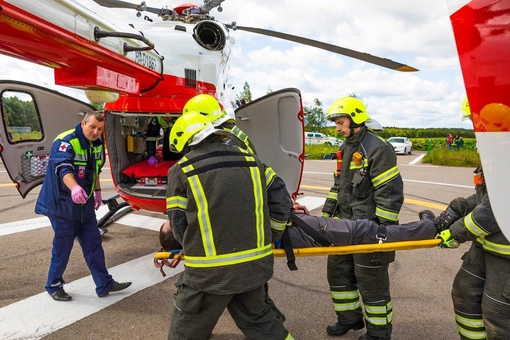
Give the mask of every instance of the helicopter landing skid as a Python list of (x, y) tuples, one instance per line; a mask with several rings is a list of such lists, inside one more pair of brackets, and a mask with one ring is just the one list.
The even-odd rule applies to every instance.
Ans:
[(103, 217), (98, 220), (98, 226), (101, 235), (107, 232), (107, 227), (114, 222), (125, 215), (133, 211), (127, 202), (123, 201), (120, 203), (116, 200), (120, 198), (119, 194), (114, 194), (107, 197), (102, 200), (103, 204), (107, 205), (109, 210)]

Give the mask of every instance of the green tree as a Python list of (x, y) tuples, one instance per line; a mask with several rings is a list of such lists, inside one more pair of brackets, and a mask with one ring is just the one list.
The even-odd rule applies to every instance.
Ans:
[(314, 101), (313, 105), (304, 107), (305, 119), (305, 131), (316, 131), (323, 132), (326, 126), (327, 122), (326, 116), (323, 111), (322, 102), (318, 99), (314, 97)]
[(96, 111), (100, 111), (104, 110), (104, 103), (96, 103), (90, 102), (89, 104), (94, 107)]
[(249, 82), (245, 82), (243, 86), (243, 90), (240, 94), (239, 96), (241, 100), (243, 100), (245, 103), (253, 101), (252, 100), (252, 96), (249, 84), (247, 83)]

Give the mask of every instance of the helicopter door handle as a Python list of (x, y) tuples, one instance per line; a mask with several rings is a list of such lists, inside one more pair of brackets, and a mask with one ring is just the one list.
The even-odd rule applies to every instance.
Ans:
[(148, 46), (140, 47), (131, 46), (124, 42), (124, 49), (123, 53), (126, 54), (133, 51), (144, 51), (153, 50), (155, 46), (152, 42), (144, 37), (144, 36), (131, 33), (121, 32), (109, 32), (100, 30), (97, 26), (94, 29), (94, 37), (96, 42), (99, 42), (102, 38), (109, 37), (126, 38), (133, 39), (141, 41)]

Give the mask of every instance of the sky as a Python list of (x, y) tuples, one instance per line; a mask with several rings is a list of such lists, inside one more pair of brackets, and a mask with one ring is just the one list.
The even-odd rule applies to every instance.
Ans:
[[(301, 92), (304, 106), (312, 106), (316, 97), (322, 103), (324, 113), (335, 99), (354, 93), (364, 101), (369, 115), (383, 126), (414, 128), (440, 127), (472, 129), (471, 121), (461, 121), (461, 104), (466, 95), (452, 31), (446, 0), (400, 0), (384, 1), (368, 0), (346, 1), (316, 0), (311, 1), (297, 0), (227, 0), (222, 3), (223, 11), (212, 10), (210, 14), (217, 20), (224, 23), (235, 21), (238, 25), (269, 29), (317, 40), (396, 61), (417, 68), (419, 72), (408, 73), (395, 71), (315, 48), (243, 31), (230, 32), (235, 39), (229, 76), (229, 83), (235, 86), (235, 92), (240, 93), (245, 82), (249, 83), (253, 99), (283, 88), (298, 88)], [(86, 101), (83, 92), (54, 85), (53, 70), (0, 55), (0, 79), (10, 79), (30, 82), (60, 91)], [(146, 0), (147, 6), (156, 7), (166, 6), (172, 8), (182, 3), (174, 0)], [(126, 10), (120, 10), (124, 19), (130, 15)]]

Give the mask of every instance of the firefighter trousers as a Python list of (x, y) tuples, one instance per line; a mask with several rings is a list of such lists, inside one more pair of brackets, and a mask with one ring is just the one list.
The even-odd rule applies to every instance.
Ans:
[(484, 250), (481, 245), (474, 240), (471, 247), (462, 257), (463, 261), (462, 265), (454, 280), (452, 294), (456, 322), (461, 340), (481, 339), (502, 340), (510, 339), (510, 258), (493, 254)]
[(267, 290), (263, 285), (253, 290), (236, 294), (219, 295), (197, 290), (179, 281), (176, 283), (177, 291), (174, 298), (174, 304), (168, 340), (204, 340), (209, 339), (218, 320), (226, 308), (229, 312), (238, 327), (248, 339), (259, 340), (289, 340), (293, 338), (276, 316), (270, 305), (266, 302)]
[[(394, 252), (342, 255), (332, 255), (328, 256), (327, 270), (328, 280), (334, 306), (338, 319), (338, 323), (343, 325), (356, 323), (364, 318), (368, 334), (375, 337), (390, 338), (392, 330), (392, 318), (393, 314), (388, 271), (389, 265), (394, 259)], [(364, 315), (361, 304), (362, 300), (364, 307)]]

